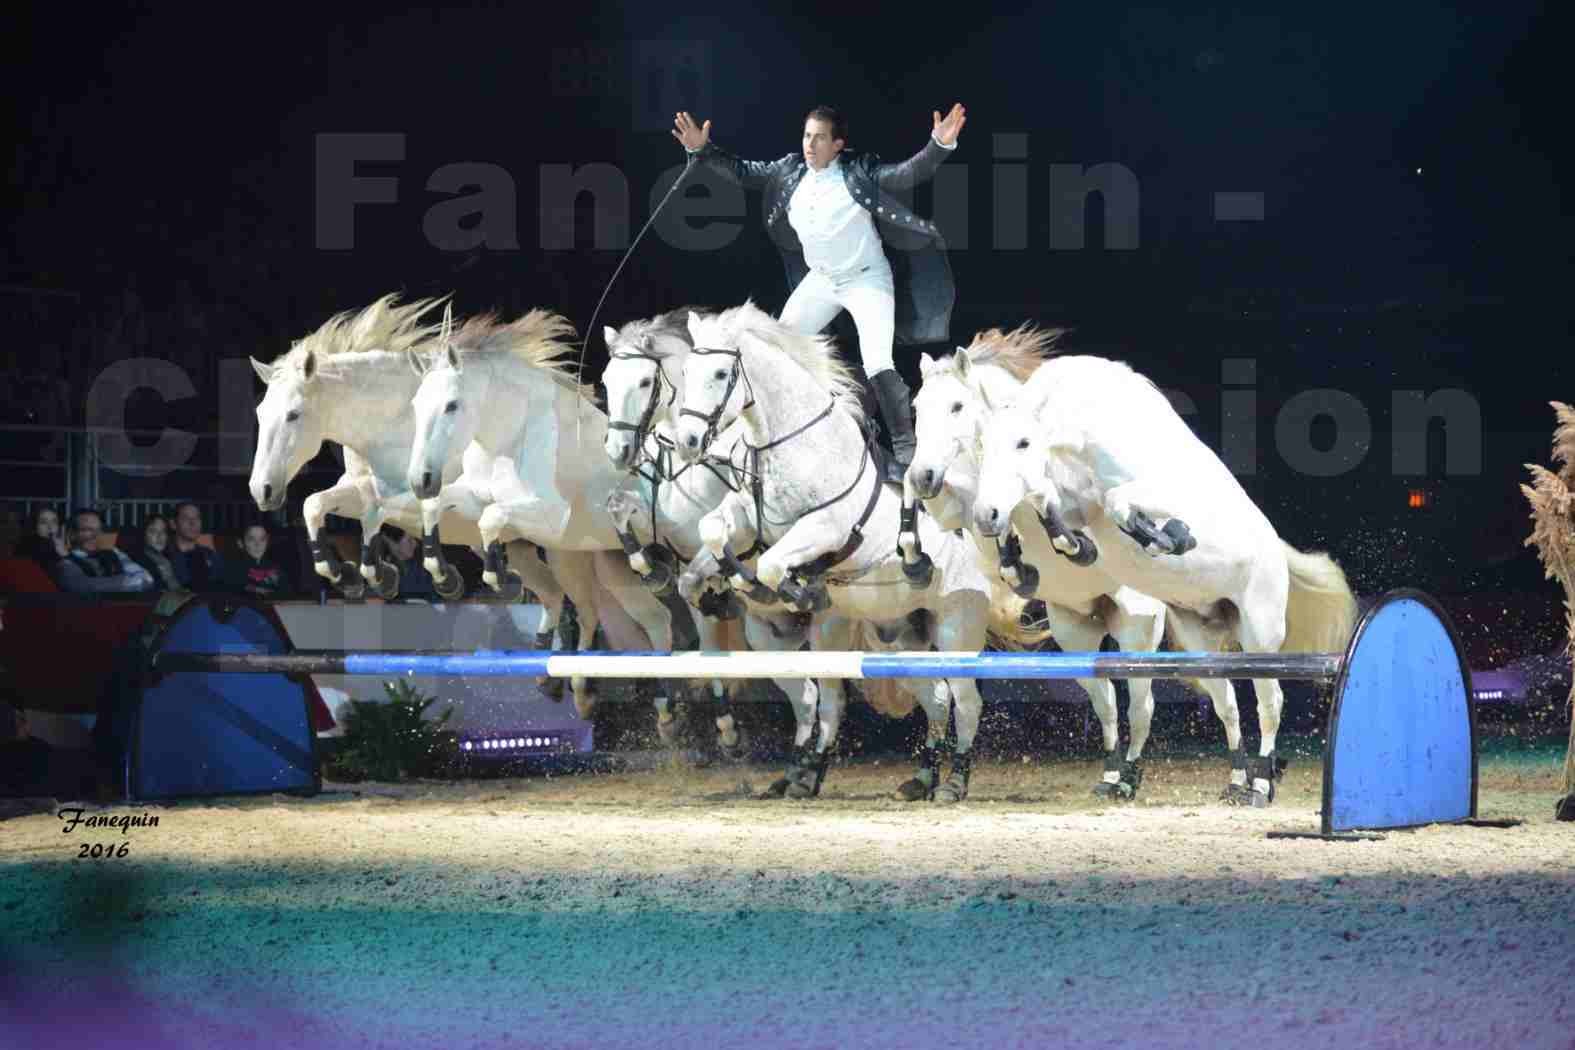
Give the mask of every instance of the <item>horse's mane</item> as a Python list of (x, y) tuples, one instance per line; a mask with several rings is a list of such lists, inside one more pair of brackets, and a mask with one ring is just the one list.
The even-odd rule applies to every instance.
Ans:
[(377, 350), (395, 353), (422, 349), (428, 341), (440, 331), (440, 324), (417, 324), (422, 315), (442, 304), (449, 296), (421, 299), (403, 305), (397, 304), (398, 293), (388, 293), (363, 309), (343, 311), (333, 316), (316, 330), (293, 344), (291, 348), (275, 360), (275, 364), (299, 363), (309, 352), (324, 358)]
[(751, 299), (742, 304), (724, 311), (715, 318), (728, 331), (746, 331), (780, 351), (805, 370), (861, 421), (865, 418), (861, 395), (863, 387), (855, 371), (840, 358), (836, 351), (835, 341), (829, 336), (804, 334), (784, 324), (756, 306)]
[(1037, 329), (1028, 321), (1008, 333), (997, 327), (978, 332), (969, 346), (963, 349), (972, 365), (997, 365), (1020, 381), (1025, 381), (1047, 360), (1056, 355), (1054, 346), (1067, 330), (1063, 328)]
[(501, 322), (496, 311), (470, 318), (454, 331), (451, 338), (452, 345), (461, 358), (506, 355), (545, 373), (561, 386), (574, 391), (595, 402), (595, 390), (578, 380), (571, 355), (576, 331), (566, 317), (539, 307), (510, 323)]
[(650, 318), (630, 321), (617, 331), (617, 342), (639, 345), (643, 351), (659, 359), (665, 359), (679, 353), (675, 348), (660, 343), (656, 336), (671, 336), (681, 341), (686, 349), (692, 344), (686, 320), (691, 311), (704, 318), (714, 317), (717, 313), (716, 309), (694, 306), (682, 306)]

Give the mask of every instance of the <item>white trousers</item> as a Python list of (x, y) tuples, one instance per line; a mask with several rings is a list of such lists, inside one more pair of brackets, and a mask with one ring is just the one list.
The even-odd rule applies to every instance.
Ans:
[(893, 369), (893, 349), (895, 304), (893, 280), (889, 266), (844, 276), (833, 277), (811, 270), (792, 292), (779, 317), (781, 323), (804, 333), (817, 334), (845, 308), (852, 316), (858, 333), (862, 364), (866, 375), (871, 378), (883, 371)]

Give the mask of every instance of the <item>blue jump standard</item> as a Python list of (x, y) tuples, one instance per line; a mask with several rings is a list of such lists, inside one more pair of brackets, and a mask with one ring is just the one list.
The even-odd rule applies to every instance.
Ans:
[(706, 678), (818, 677), (863, 679), (959, 677), (981, 679), (1157, 678), (1332, 679), (1340, 672), (1343, 655), (1330, 653), (1096, 652), (1090, 653), (805, 651), (790, 653), (734, 652), (679, 652), (498, 650), (469, 652), (407, 650), (367, 652), (327, 650), (299, 650), (291, 653), (162, 651), (153, 661), (156, 672), (469, 676), (477, 677)]

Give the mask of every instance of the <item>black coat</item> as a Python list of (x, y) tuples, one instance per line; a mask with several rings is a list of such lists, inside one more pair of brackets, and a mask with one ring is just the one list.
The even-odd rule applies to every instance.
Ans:
[[(892, 266), (896, 298), (894, 343), (901, 345), (947, 342), (956, 292), (943, 237), (935, 224), (918, 216), (897, 196), (930, 179), (952, 151), (930, 139), (919, 153), (899, 164), (882, 164), (878, 155), (845, 149), (838, 154), (849, 194), (872, 215), (887, 257)], [(808, 167), (802, 154), (790, 153), (775, 161), (744, 161), (709, 141), (696, 155), (702, 164), (748, 189), (762, 189), (764, 222), (784, 261), (790, 290), (808, 274), (801, 243), (788, 218), (788, 203)]]

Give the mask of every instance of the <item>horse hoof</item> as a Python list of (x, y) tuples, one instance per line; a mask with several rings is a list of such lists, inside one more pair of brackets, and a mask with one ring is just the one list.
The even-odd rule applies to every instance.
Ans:
[(506, 602), (512, 603), (520, 600), (524, 590), (522, 577), (516, 571), (510, 570), (505, 573), (495, 590), (496, 594)]
[(1253, 790), (1249, 785), (1229, 783), (1219, 796), (1220, 801), (1228, 805), (1252, 805)]
[(934, 571), (933, 559), (926, 553), (920, 553), (916, 561), (911, 564), (903, 561), (903, 571), (909, 585), (915, 589), (923, 590), (928, 588), (932, 582)]
[(763, 791), (755, 797), (760, 800), (767, 800), (780, 799), (784, 797), (790, 782), (785, 776), (776, 780)]
[(968, 794), (968, 787), (966, 783), (953, 776), (943, 783), (936, 789), (933, 801), (942, 804), (955, 804), (965, 800)]
[(812, 784), (801, 781), (792, 781), (786, 785), (786, 797), (799, 800), (815, 798), (819, 793)]
[(385, 600), (392, 600), (398, 596), (399, 590), (399, 572), (397, 567), (386, 561), (380, 561), (376, 569), (375, 588), (377, 595)]
[(458, 571), (451, 571), (446, 575), (434, 580), (434, 589), (438, 596), (447, 601), (454, 601), (462, 599), (465, 594), (465, 581)]
[(1036, 567), (1027, 563), (1020, 563), (1018, 567), (1018, 582), (1012, 585), (1012, 590), (1018, 597), (1027, 599), (1036, 596), (1040, 581), (1040, 575)]
[(1249, 805), (1253, 808), (1266, 808), (1272, 805), (1274, 792), (1272, 786), (1267, 793), (1255, 789), (1251, 789), (1250, 794)]
[(894, 798), (900, 801), (908, 802), (925, 801), (930, 800), (932, 796), (932, 789), (929, 783), (917, 777), (914, 777), (903, 783), (894, 791)]
[(544, 676), (536, 680), (537, 687), (543, 695), (556, 702), (562, 702), (565, 691), (564, 679)]

